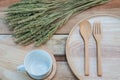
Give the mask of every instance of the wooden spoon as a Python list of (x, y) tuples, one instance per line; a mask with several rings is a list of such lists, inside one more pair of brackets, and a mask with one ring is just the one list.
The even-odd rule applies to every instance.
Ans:
[(80, 32), (83, 38), (85, 47), (85, 75), (88, 76), (89, 76), (89, 56), (88, 51), (89, 53), (88, 49), (88, 45), (89, 39), (91, 35), (92, 31), (90, 23), (86, 20), (84, 22), (83, 20), (80, 24)]

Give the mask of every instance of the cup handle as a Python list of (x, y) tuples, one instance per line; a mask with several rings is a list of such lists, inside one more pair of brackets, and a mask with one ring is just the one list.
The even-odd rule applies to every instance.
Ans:
[(25, 72), (26, 70), (24, 65), (21, 65), (17, 67), (17, 70), (21, 72)]

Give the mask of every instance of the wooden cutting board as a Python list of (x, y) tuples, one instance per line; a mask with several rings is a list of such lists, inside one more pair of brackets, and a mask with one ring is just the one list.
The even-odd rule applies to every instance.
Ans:
[(84, 43), (79, 31), (79, 24), (82, 20), (77, 23), (72, 30), (69, 35), (67, 40), (66, 49), (66, 55), (68, 63), (71, 69), (77, 78), (81, 80), (100, 80), (98, 79), (105, 80), (120, 80), (120, 16), (118, 16), (101, 14), (99, 15), (95, 15), (91, 17), (87, 18), (86, 18), (91, 24), (92, 25), (94, 21), (101, 21), (103, 34), (101, 46), (102, 62), (103, 75), (102, 77), (98, 77), (97, 74), (96, 56), (96, 44), (94, 39), (92, 35), (91, 36), (89, 42), (89, 46), (90, 64), (90, 76), (84, 76)]

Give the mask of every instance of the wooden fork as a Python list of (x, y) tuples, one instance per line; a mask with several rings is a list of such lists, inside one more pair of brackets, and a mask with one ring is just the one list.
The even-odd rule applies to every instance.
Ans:
[(100, 45), (102, 37), (101, 27), (101, 23), (99, 22), (94, 22), (93, 27), (93, 34), (96, 41), (97, 51), (97, 74), (98, 76), (102, 76), (102, 65), (101, 58)]

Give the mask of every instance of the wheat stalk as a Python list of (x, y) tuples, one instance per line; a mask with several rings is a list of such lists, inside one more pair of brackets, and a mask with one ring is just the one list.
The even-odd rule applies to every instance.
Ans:
[(6, 18), (5, 18), (8, 24), (11, 31), (13, 31), (13, 35), (15, 38), (15, 42), (20, 43), (18, 44), (28, 45), (35, 42), (35, 46), (38, 46), (44, 43), (54, 34), (57, 29), (67, 22), (72, 15), (78, 12), (81, 12), (91, 7), (102, 4), (109, 2), (111, 0), (62, 0), (64, 1), (56, 0), (22, 0), (22, 1), (12, 5), (8, 8), (7, 13), (8, 11)]

